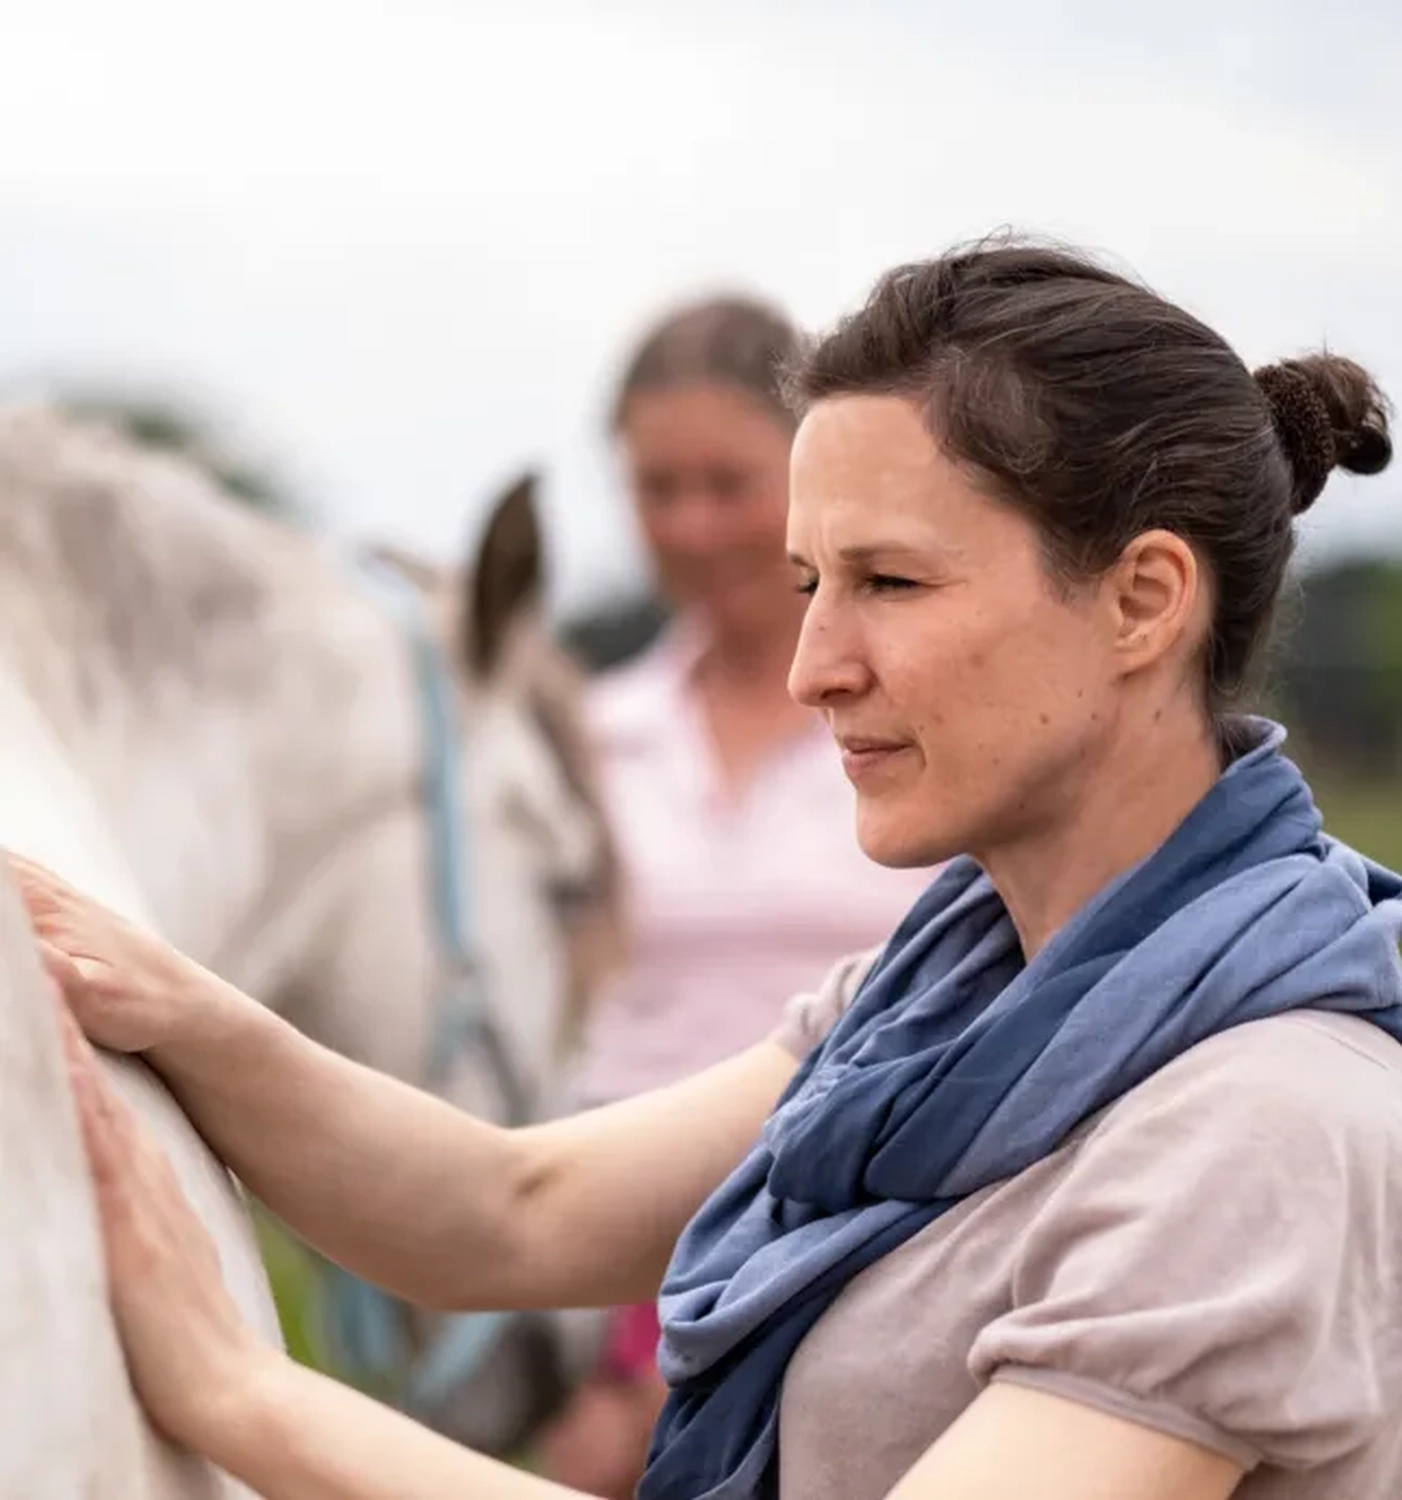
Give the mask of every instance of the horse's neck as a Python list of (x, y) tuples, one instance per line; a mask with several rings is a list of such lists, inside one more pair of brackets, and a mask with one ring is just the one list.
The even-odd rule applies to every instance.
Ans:
[(317, 823), (332, 824), (388, 776), (405, 775), (411, 749), (394, 741), (404, 671), (389, 628), (368, 602), (358, 598), (324, 547), (220, 497), (202, 471), (42, 409), (0, 412), (0, 661), (16, 679), (0, 708), (27, 722), (11, 732), (56, 743), (88, 791), (67, 794), (96, 804), (161, 928), (187, 950), (207, 956), (285, 856), (284, 846), (308, 839)]
[[(346, 558), (224, 502), (199, 473), (51, 419), (0, 418), (0, 661), (25, 674), (33, 739), (56, 741), (71, 772), (45, 796), (93, 808), (93, 822), (135, 877), (149, 916), (168, 939), (274, 1005), (292, 1005), (299, 1025), (367, 1062), (419, 1079), (439, 974), (427, 894), (424, 814), (416, 801), (423, 744), (411, 659), (398, 627), (352, 576)], [(521, 717), (495, 688), (470, 710), (474, 772), (467, 780), (480, 948), (488, 955), (513, 1049), (546, 1066), (564, 984), (559, 947), (530, 834), (511, 819), (507, 785), (531, 759)], [(93, 862), (75, 863), (76, 850), (38, 845), (23, 836), (17, 846), (92, 889)]]
[[(0, 1305), (10, 1310), (0, 1353), (0, 1494), (83, 1494), (134, 1500), (181, 1497), (230, 1500), (245, 1491), (162, 1443), (139, 1416), (106, 1306), (93, 1204), (60, 1054), (52, 1002), (42, 988), (31, 935), (11, 886), (0, 876), (0, 1034), (5, 1038), (0, 1096), (0, 1142), (29, 1142), (23, 1151), (7, 1149), (0, 1185)], [(54, 730), (13, 671), (0, 663), (0, 734), (6, 773), (0, 780), (0, 841), (47, 864), (133, 919), (150, 922), (153, 917), (90, 785), (76, 770)], [(130, 1059), (106, 1058), (104, 1066), (161, 1144), (219, 1248), (229, 1285), (246, 1317), (271, 1341), (279, 1336), (270, 1296), (242, 1203), (166, 1091), (149, 1072)]]
[(247, 678), (221, 693), (216, 685), (196, 690), (130, 735), (117, 767), (110, 756), (100, 776), (117, 815), (119, 840), (131, 853), (174, 941), (206, 962), (237, 962), (239, 944), (254, 940), (359, 825), (413, 799), (415, 769), (407, 664), (388, 623), (325, 567), (315, 567), (283, 589), (277, 615), (244, 632), (237, 646), (259, 665)]
[[(20, 643), (4, 639), (24, 610), (0, 608), (0, 720), (8, 720), (6, 747), (25, 746), (26, 777), (0, 783), (0, 839), (159, 931), (176, 946), (291, 1017), (319, 1040), (384, 1070), (422, 1081), (440, 973), (427, 899), (424, 814), (418, 798), (422, 745), (409, 651), (395, 624), (335, 552), (307, 544), (292, 559), (230, 558), (244, 572), (263, 567), (261, 612), (228, 626), (195, 625), (193, 670), (162, 683), (127, 678), (122, 660), (80, 693), (68, 675), (102, 646), (80, 637), (26, 687), (4, 665)], [(533, 983), (512, 1024), (533, 1025), (543, 987)], [(500, 869), (515, 850), (475, 850)], [(527, 1051), (545, 1057), (550, 1048), (531, 1037)], [(491, 821), (479, 806), (471, 819), (479, 828)], [(64, 711), (83, 696), (84, 716)]]
[[(306, 568), (268, 593), (276, 602), (262, 615), (225, 632), (210, 628), (197, 650), (211, 665), (170, 681), (141, 683), (111, 673), (89, 697), (85, 717), (68, 719), (53, 707), (71, 695), (59, 660), (27, 685), (0, 660), (0, 714), (7, 745), (27, 745), (28, 784), (0, 784), (0, 839), (49, 864), (123, 910), (136, 896), (131, 882), (104, 875), (112, 867), (131, 872), (142, 898), (137, 915), (201, 961), (228, 955), (230, 941), (249, 927), (279, 885), (290, 898), (294, 877), (310, 878), (318, 859), (350, 824), (412, 797), (415, 753), (406, 663), (389, 624), (309, 548)], [(69, 810), (65, 817), (48, 816), (49, 802)], [(13, 656), (15, 648), (0, 637), (0, 656)]]
[(4, 746), (5, 774), (0, 777), (0, 844), (50, 867), (132, 920), (151, 924), (154, 916), (133, 877), (117, 838), (91, 787), (77, 772), (65, 748), (40, 708), (12, 670), (0, 661), (0, 742)]

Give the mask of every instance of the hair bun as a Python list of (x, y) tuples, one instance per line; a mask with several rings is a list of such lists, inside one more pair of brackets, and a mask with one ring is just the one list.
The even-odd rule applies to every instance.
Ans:
[(1332, 470), (1337, 467), (1359, 474), (1381, 473), (1393, 456), (1389, 427), (1389, 404), (1372, 376), (1354, 361), (1340, 356), (1318, 354), (1265, 366), (1254, 373), (1270, 408), (1276, 433), (1292, 471), (1294, 512), (1302, 513), (1319, 497)]

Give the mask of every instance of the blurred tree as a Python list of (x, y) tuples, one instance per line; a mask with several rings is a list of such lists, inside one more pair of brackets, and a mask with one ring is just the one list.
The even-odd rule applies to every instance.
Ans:
[(642, 595), (597, 608), (565, 622), (560, 631), (562, 642), (590, 673), (595, 673), (626, 664), (653, 643), (670, 619), (670, 612), (662, 601), (652, 596)]
[(1312, 570), (1301, 577), (1299, 597), (1276, 649), (1273, 678), (1276, 697), (1313, 756), (1341, 774), (1395, 778), (1402, 769), (1402, 560), (1352, 557)]

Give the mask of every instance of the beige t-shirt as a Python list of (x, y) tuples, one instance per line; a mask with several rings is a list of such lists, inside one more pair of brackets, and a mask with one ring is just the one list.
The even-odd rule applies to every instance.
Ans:
[[(1402, 1047), (1367, 1022), (1316, 1011), (1242, 1025), (1194, 1048), (1079, 1129), (1057, 1152), (1017, 1176), (975, 1194), (849, 1284), (799, 1347), (785, 1378), (780, 1424), (781, 1500), (881, 1500), (989, 1381), (1000, 1379), (1036, 1387), (1196, 1442), (1248, 1466), (1235, 1500), (1402, 1500)], [(800, 1058), (827, 1033), (875, 957), (870, 953), (839, 965), (819, 992), (793, 1000), (778, 1039)]]

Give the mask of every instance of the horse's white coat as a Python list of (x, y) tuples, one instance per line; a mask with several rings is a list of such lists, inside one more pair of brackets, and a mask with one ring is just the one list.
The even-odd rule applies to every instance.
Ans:
[[(247, 1491), (154, 1437), (131, 1393), (105, 1299), (100, 1242), (86, 1169), (61, 1057), (54, 1012), (17, 894), (8, 882), (0, 882), (0, 1215), (0, 1498), (69, 1497), (85, 1500), (228, 1500)], [(0, 671), (0, 738), (6, 762), (0, 781), (0, 842), (67, 874), (110, 905), (138, 921), (150, 918), (87, 785), (77, 776), (36, 706), (10, 674)], [(134, 1059), (106, 1057), (104, 1066), (166, 1150), (192, 1202), (218, 1242), (228, 1284), (247, 1319), (271, 1340), (278, 1340), (277, 1320), (248, 1219), (237, 1190), (154, 1075)]]
[[(439, 970), (428, 900), (417, 699), (403, 638), (333, 552), (218, 499), (199, 471), (41, 410), (0, 416), (0, 842), (42, 862), (280, 1009), (330, 1046), (410, 1080), (422, 1079)], [(154, 1443), (131, 1402), (103, 1301), (91, 1204), (49, 1014), (23, 928), (7, 906), (0, 932), (6, 1058), (0, 1078), (1, 1319), (11, 1320), (0, 1346), (0, 1500), (10, 1496), (224, 1497), (207, 1472)], [(588, 880), (603, 859), (600, 825), (532, 711), (529, 692), (554, 666), (537, 625), (520, 620), (490, 681), (463, 684), (470, 765), (464, 776), (476, 877), (474, 923), (507, 1040), (546, 1110), (571, 954), (549, 888)], [(149, 1070), (115, 1058), (108, 1065), (160, 1138), (221, 1249), (227, 1277), (247, 1317), (276, 1336), (268, 1290), (237, 1192)], [(521, 1370), (498, 1366), (473, 1388), (489, 1419), (510, 1426), (523, 1398)], [(457, 1102), (491, 1116), (498, 1102), (469, 1062), (448, 1090)]]

